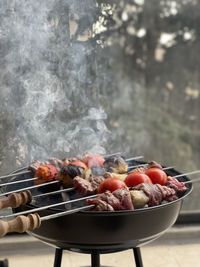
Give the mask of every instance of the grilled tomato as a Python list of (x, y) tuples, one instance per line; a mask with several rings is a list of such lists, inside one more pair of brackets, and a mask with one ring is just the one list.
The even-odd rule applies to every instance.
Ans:
[(162, 170), (158, 168), (154, 167), (150, 168), (145, 171), (145, 173), (151, 180), (153, 184), (158, 184), (165, 185), (167, 181), (167, 174)]
[(131, 173), (126, 177), (124, 181), (125, 183), (128, 187), (132, 187), (142, 183), (147, 183), (152, 184), (152, 182), (150, 178), (145, 174), (140, 172), (135, 172)]
[(122, 181), (117, 178), (113, 178), (115, 177), (111, 178), (108, 178), (106, 179), (102, 182), (101, 183), (98, 188), (98, 193), (102, 193), (106, 191), (108, 191), (112, 192), (118, 189), (127, 188), (126, 184)]

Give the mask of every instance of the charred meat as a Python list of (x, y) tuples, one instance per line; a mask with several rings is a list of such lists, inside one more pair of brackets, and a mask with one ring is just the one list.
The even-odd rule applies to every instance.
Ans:
[(92, 210), (98, 210), (104, 211), (104, 206), (102, 206), (102, 200), (104, 204), (105, 203), (106, 203), (114, 209), (112, 210), (133, 210), (134, 208), (131, 200), (131, 196), (129, 190), (125, 189), (119, 189), (115, 191), (112, 192), (112, 193), (109, 191), (104, 192), (106, 193), (98, 194), (100, 195), (96, 198), (86, 200), (88, 204), (94, 204), (95, 206), (96, 207)]
[(83, 196), (89, 195), (97, 193), (97, 190), (102, 181), (104, 181), (104, 178), (100, 176), (92, 176), (89, 181), (81, 177), (78, 176), (73, 179), (73, 185), (78, 193)]
[(73, 186), (73, 179), (77, 176), (83, 177), (84, 175), (84, 169), (81, 167), (73, 165), (66, 165), (68, 166), (63, 166), (60, 171), (58, 176), (58, 180), (60, 180), (65, 188)]
[(167, 180), (166, 185), (167, 186), (170, 188), (174, 189), (178, 196), (182, 195), (187, 189), (187, 187), (186, 187), (184, 182), (181, 182), (176, 179), (176, 178), (168, 176)]

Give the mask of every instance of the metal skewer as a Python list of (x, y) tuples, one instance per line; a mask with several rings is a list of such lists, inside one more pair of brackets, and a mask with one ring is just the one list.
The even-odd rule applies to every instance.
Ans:
[(72, 214), (81, 211), (87, 210), (95, 206), (96, 205), (87, 205), (87, 206), (76, 208), (69, 210), (64, 211), (54, 214), (48, 215), (41, 217), (38, 213), (30, 214), (27, 217), (22, 215), (21, 216), (17, 216), (15, 219), (7, 221), (0, 220), (0, 237), (4, 236), (8, 233), (15, 232), (22, 233), (27, 231), (31, 231), (35, 229), (40, 227), (42, 221), (64, 216), (68, 214)]
[(24, 211), (12, 214), (0, 216), (0, 219), (10, 218), (11, 217), (27, 214), (40, 211), (43, 210), (45, 210), (49, 208), (52, 208), (66, 204), (70, 204), (76, 202), (81, 201), (98, 196), (98, 194), (93, 195), (87, 196), (80, 198), (66, 201), (53, 204), (48, 205), (41, 207), (36, 208), (29, 210)]
[(128, 161), (140, 159), (144, 158), (144, 156), (135, 156), (137, 157), (133, 157), (131, 158), (125, 159), (126, 163)]
[(61, 212), (54, 214), (49, 215), (41, 217), (41, 221), (43, 221), (55, 218), (64, 216), (68, 214), (68, 215), (71, 214), (75, 213), (79, 211), (82, 211), (87, 210), (94, 207), (96, 205), (88, 205), (86, 206), (77, 208)]
[(27, 171), (23, 171), (16, 173), (10, 174), (8, 175), (0, 176), (0, 179), (3, 179), (12, 177), (24, 174), (32, 173), (31, 172), (30, 170), (25, 170)]
[(10, 191), (0, 194), (0, 198), (2, 196), (5, 196), (9, 194), (16, 193), (26, 190), (29, 190), (37, 188), (46, 186), (47, 185), (55, 184), (61, 182), (57, 180), (56, 181), (52, 181), (47, 183), (36, 185), (27, 187), (22, 189), (18, 189), (16, 190)]
[(0, 184), (0, 187), (6, 186), (14, 184), (22, 183), (30, 181), (33, 181), (38, 179), (38, 177), (33, 177), (35, 178), (31, 178), (20, 180), (9, 182)]
[[(11, 182), (8, 182), (0, 184), (0, 187), (4, 186), (8, 186), (14, 184), (22, 183), (24, 182), (33, 181), (39, 179), (38, 177), (33, 177), (35, 178), (31, 178), (20, 180), (15, 181)], [(137, 168), (148, 166), (150, 164), (146, 163), (148, 164), (141, 164), (133, 166), (129, 166), (128, 169), (133, 169), (129, 171), (128, 174), (132, 172), (131, 171)], [(170, 167), (166, 167), (161, 170), (168, 170), (174, 168), (173, 166), (168, 166)], [(48, 185), (50, 183), (48, 182), (44, 184)]]
[[(20, 205), (28, 203), (30, 203), (34, 197), (35, 198), (42, 196), (60, 193), (66, 191), (70, 191), (76, 189), (74, 188), (67, 188), (69, 189), (64, 189), (44, 194), (37, 195), (32, 197), (30, 191), (24, 191), (20, 193), (26, 201), (23, 201), (21, 196), (15, 196), (15, 198), (13, 200), (10, 196), (11, 196), (13, 195), (11, 194), (7, 199), (10, 198), (10, 200), (3, 200), (2, 203), (0, 201), (0, 208), (10, 207), (10, 206), (11, 198), (12, 199), (12, 204), (14, 208), (19, 206)], [(35, 209), (31, 211), (37, 211), (54, 207), (58, 206), (62, 204), (67, 204), (86, 199), (92, 197), (92, 198), (97, 196), (97, 194), (93, 195), (92, 195), (81, 198), (78, 198), (73, 200), (69, 200), (64, 202), (53, 204)], [(183, 174), (181, 174), (173, 176), (173, 178), (178, 178), (178, 177), (200, 173), (200, 170), (196, 171), (194, 171)], [(17, 213), (17, 215), (20, 215), (25, 214), (30, 212), (28, 211), (25, 212), (27, 213)], [(191, 183), (194, 181), (186, 181), (185, 184)], [(198, 180), (194, 180), (195, 182), (200, 181), (200, 178), (196, 179)], [(1, 218), (8, 218), (6, 217), (0, 217)], [(7, 215), (10, 217), (13, 215)]]
[[(26, 171), (17, 172), (19, 173), (13, 173), (8, 175), (0, 176), (0, 179), (4, 179), (20, 175), (25, 174), (31, 173), (33, 171), (29, 170), (25, 170)], [(138, 156), (124, 160), (127, 161), (134, 160), (135, 158), (135, 160), (143, 158), (143, 156)], [(111, 154), (105, 157), (108, 157), (114, 155), (120, 154), (120, 152), (116, 152), (118, 153)], [(19, 170), (23, 170), (24, 168), (28, 168), (29, 167), (24, 167)]]
[[(11, 191), (0, 194), (0, 197), (3, 196), (13, 193), (17, 193), (18, 192), (32, 189), (41, 187), (56, 183), (61, 182), (57, 180), (55, 181), (53, 181), (42, 184), (32, 186), (21, 189)], [(191, 175), (195, 174), (200, 173), (200, 170), (196, 170), (198, 171), (187, 172), (189, 173), (181, 174), (173, 177), (177, 178), (182, 176)], [(73, 186), (72, 189), (71, 187), (68, 191), (74, 190)], [(168, 167), (166, 168), (170, 168), (172, 167)]]
[[(128, 169), (132, 169), (128, 172), (130, 173), (131, 171), (141, 167), (145, 167), (149, 165), (148, 163), (146, 164), (141, 164), (133, 166), (129, 166)], [(170, 167), (165, 167), (161, 169), (163, 170), (167, 170), (172, 169), (175, 167), (173, 166), (168, 166)], [(154, 168), (153, 166), (152, 168)]]

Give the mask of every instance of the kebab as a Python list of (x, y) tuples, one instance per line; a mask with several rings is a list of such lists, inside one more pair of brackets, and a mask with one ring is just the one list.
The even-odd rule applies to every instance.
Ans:
[[(117, 174), (106, 172), (105, 177), (89, 175), (86, 179), (77, 175), (77, 173), (74, 173), (73, 188), (64, 189), (58, 190), (53, 191), (55, 192), (46, 193), (38, 195), (38, 197), (43, 195), (49, 195), (64, 192), (70, 191), (75, 189), (81, 196), (87, 195), (91, 195), (97, 193), (98, 186), (103, 182), (105, 178), (110, 177), (107, 175), (116, 175), (118, 179), (122, 174)], [(56, 180), (51, 181), (52, 179), (56, 179), (58, 173), (58, 169), (62, 169), (62, 162), (55, 159), (50, 159), (49, 161), (41, 164), (37, 160), (31, 167), (33, 171), (33, 169), (37, 172), (38, 176), (42, 176), (44, 180), (50, 181), (51, 182), (45, 182), (49, 185), (54, 185), (52, 186), (58, 185)], [(70, 167), (73, 172), (73, 167), (79, 168), (74, 170), (85, 169), (87, 169), (86, 165), (90, 160), (97, 165), (99, 161), (101, 167), (105, 161), (101, 160), (100, 162), (99, 158), (94, 158), (91, 154), (86, 157), (85, 164), (76, 158), (72, 158), (63, 160), (67, 164), (66, 166)], [(167, 177), (166, 173), (162, 170), (162, 166), (155, 162), (151, 162), (147, 164), (143, 164), (144, 167), (137, 168), (128, 175), (126, 174), (124, 176), (128, 178), (134, 174), (140, 173), (141, 174), (147, 171), (152, 170), (160, 170)], [(116, 159), (112, 156), (107, 158), (106, 164), (110, 164), (111, 168), (115, 167), (116, 171), (118, 166), (119, 169), (126, 168), (126, 162), (122, 160), (117, 155)], [(28, 189), (32, 189), (36, 187), (42, 188), (45, 184), (40, 184), (24, 188), (24, 190)], [(15, 193), (23, 191), (20, 189), (15, 191), (7, 192), (0, 196), (6, 195), (10, 193)], [(7, 199), (4, 204), (3, 207), (9, 203), (9, 200)], [(132, 186), (135, 184), (127, 184), (128, 186)], [(21, 199), (18, 203), (24, 203)], [(112, 163), (117, 163), (114, 167)], [(16, 183), (19, 181), (11, 182), (12, 183)], [(92, 168), (92, 164), (90, 161), (90, 165)], [(146, 181), (141, 181), (138, 183), (145, 182)], [(120, 183), (117, 178), (117, 183)], [(119, 165), (122, 164), (122, 167)], [(69, 173), (66, 174), (69, 176)], [(98, 191), (101, 192), (101, 189)], [(107, 182), (109, 183), (109, 179)]]
[[(99, 185), (105, 178), (115, 175), (119, 178), (119, 176), (127, 177), (127, 174), (116, 174), (107, 172), (104, 177), (98, 176), (94, 176), (90, 175), (87, 180), (81, 177), (77, 176), (76, 177), (77, 173), (75, 173), (76, 178), (73, 181), (74, 187), (66, 189), (60, 189), (59, 185), (57, 180), (55, 181), (46, 182), (46, 184), (42, 184), (40, 183), (35, 186), (30, 186), (23, 189), (26, 190), (30, 190), (36, 188), (36, 187), (41, 189), (47, 184), (48, 186), (52, 186), (55, 188), (50, 188), (54, 191), (37, 195), (36, 197), (55, 194), (66, 192), (76, 189), (77, 192), (81, 195), (91, 195), (96, 193)], [(54, 168), (56, 167), (61, 169), (62, 167), (61, 161), (57, 161), (56, 159), (51, 159), (47, 162), (41, 164), (39, 161), (35, 161), (30, 167), (32, 171), (37, 171), (38, 177), (42, 176), (44, 180), (48, 181), (53, 179), (48, 177), (56, 178), (58, 171)], [(73, 171), (73, 166), (79, 171), (73, 163), (78, 163), (77, 158), (72, 158), (67, 160), (67, 164), (72, 163), (68, 169)], [(161, 168), (161, 165), (155, 162), (149, 162), (151, 163), (141, 165), (146, 167), (142, 170), (153, 167), (157, 167)], [(12, 201), (18, 203), (18, 206), (23, 203), (21, 196), (18, 197), (18, 201), (14, 196)], [(0, 195), (3, 196), (9, 194), (21, 192), (22, 190), (18, 189), (13, 191), (2, 194)], [(9, 199), (6, 199), (2, 207), (8, 207), (9, 203)], [(10, 184), (14, 184), (20, 182), (24, 182), (22, 181), (16, 181), (8, 183), (2, 184), (3, 185)], [(92, 159), (91, 153), (89, 157), (87, 154), (87, 163), (89, 158), (94, 163), (94, 156)], [(86, 166), (82, 164), (81, 167), (84, 166), (84, 170)], [(53, 167), (49, 164), (54, 163)], [(32, 179), (27, 179), (23, 181), (27, 181)], [(170, 167), (163, 169), (168, 169), (172, 167)], [(71, 176), (68, 178), (72, 180)], [(142, 169), (140, 166), (140, 172)], [(39, 178), (33, 178), (34, 180)], [(66, 158), (64, 161), (66, 162)], [(97, 165), (97, 163), (94, 164)], [(38, 180), (41, 181), (41, 179)], [(109, 161), (109, 156), (108, 159)], [(113, 156), (112, 159), (113, 161)], [(96, 157), (95, 160), (96, 162)], [(90, 165), (91, 167), (91, 162)]]
[[(103, 169), (103, 164), (105, 160), (102, 156), (98, 155), (86, 154), (82, 159), (78, 158), (73, 158), (61, 160), (54, 158), (52, 158), (45, 162), (35, 161), (28, 167), (28, 172), (31, 171), (35, 177), (19, 181), (9, 182), (11, 183), (5, 183), (0, 185), (1, 186), (12, 184), (21, 183), (33, 180), (36, 186), (37, 185), (45, 183), (47, 184), (51, 181), (57, 180), (62, 182), (64, 187), (69, 187), (73, 185), (73, 177), (80, 176), (88, 180), (91, 174), (98, 175), (102, 175), (105, 171), (104, 167)], [(122, 164), (127, 168), (127, 163), (121, 159)], [(121, 167), (120, 165), (116, 166), (116, 170)], [(109, 160), (108, 156), (105, 161)], [(59, 188), (54, 188), (55, 191)], [(135, 158), (142, 158), (140, 156)], [(25, 173), (20, 172), (21, 175)], [(18, 175), (17, 173), (12, 175)]]
[[(82, 159), (86, 162), (85, 163), (79, 160), (81, 158), (75, 158), (65, 159), (61, 161), (55, 158), (52, 158), (45, 162), (35, 161), (28, 167), (29, 171), (34, 172), (37, 177), (32, 178), (28, 179), (1, 184), (0, 186), (15, 184), (33, 180), (35, 185), (24, 188), (24, 190), (30, 190), (36, 188), (40, 188), (41, 192), (44, 187), (46, 191), (59, 191), (61, 183), (65, 188), (71, 184), (72, 184), (73, 178), (80, 174), (84, 179), (88, 179), (91, 175), (91, 169), (86, 167), (86, 163), (90, 167), (101, 167), (105, 161), (103, 157), (99, 155), (86, 154)], [(22, 191), (22, 188), (17, 190), (10, 191), (2, 194), (0, 196), (4, 196), (8, 194)], [(137, 159), (141, 158), (143, 156), (139, 156), (126, 160), (126, 161)], [(125, 160), (121, 160), (126, 167), (127, 164)], [(107, 162), (108, 161), (110, 156), (106, 157)], [(75, 189), (73, 188), (69, 189), (69, 191)], [(17, 175), (16, 173), (12, 175)], [(67, 189), (63, 191), (68, 191)]]
[[(135, 208), (140, 208), (145, 206), (149, 201), (148, 191), (148, 187), (150, 191), (159, 191), (162, 186), (163, 191), (169, 192), (169, 188), (175, 191), (177, 197), (181, 197), (183, 193), (187, 190), (186, 184), (191, 181), (186, 182), (182, 182), (176, 179), (177, 178), (183, 176), (199, 173), (199, 171), (194, 171), (188, 173), (177, 175), (172, 177), (170, 176), (167, 177), (167, 181), (164, 187), (160, 184), (155, 184), (149, 183), (149, 187), (144, 183), (141, 184), (146, 186), (141, 190), (140, 185), (130, 187), (131, 195), (132, 199), (134, 199), (134, 204)], [(127, 188), (127, 185), (122, 181), (116, 178), (110, 178), (102, 180), (99, 184), (100, 177), (94, 177), (92, 178), (97, 179), (95, 187), (92, 187), (93, 184), (88, 181), (84, 179), (79, 177), (75, 177), (74, 182), (76, 181), (75, 187), (74, 187), (81, 197), (71, 201), (71, 202), (82, 200), (82, 197), (86, 199), (90, 196), (91, 197), (96, 197), (98, 193), (103, 193), (106, 191), (110, 191), (110, 192), (114, 191), (118, 189), (122, 189)], [(32, 197), (32, 195), (27, 191), (23, 192), (11, 194), (5, 198), (0, 201), (0, 208), (10, 207), (14, 207), (14, 208), (32, 201), (32, 199), (42, 196), (55, 194), (60, 193), (64, 191), (69, 191), (72, 189), (68, 188), (69, 189), (60, 190), (43, 194), (40, 194)], [(25, 192), (27, 192), (26, 201), (24, 196)], [(199, 181), (199, 177), (195, 180), (192, 182)], [(62, 204), (71, 203), (70, 202), (63, 202)], [(167, 201), (164, 197), (162, 201)], [(44, 207), (45, 209), (49, 207)], [(60, 205), (59, 203), (56, 205)]]
[[(103, 204), (103, 202), (106, 202), (106, 210), (111, 210), (109, 211), (118, 210), (131, 210), (137, 208), (160, 205), (164, 201), (169, 202), (175, 200), (183, 195), (187, 188), (184, 183), (180, 182), (171, 176), (168, 185), (164, 186), (157, 184), (147, 184), (143, 183), (129, 189), (123, 182), (119, 180), (121, 184), (119, 188), (109, 188), (110, 190), (104, 187), (104, 190), (97, 194), (89, 195), (79, 198), (57, 203), (37, 208), (30, 210), (33, 212), (42, 210), (54, 207), (79, 201), (86, 200), (88, 204), (92, 204), (95, 208), (97, 206), (97, 210), (105, 211), (101, 207)], [(25, 204), (31, 202), (32, 198), (30, 191), (25, 191), (18, 194), (17, 193), (9, 195), (10, 203), (14, 209), (18, 206), (16, 202), (17, 198), (20, 201), (23, 197), (27, 203), (20, 203)], [(1, 216), (1, 218), (8, 218), (17, 215), (15, 214)], [(30, 211), (23, 211), (16, 214), (19, 215), (30, 213)], [(0, 201), (1, 208), (6, 203), (6, 199)], [(113, 207), (109, 209), (109, 207), (107, 204), (111, 205)], [(177, 185), (174, 188), (174, 182)], [(118, 197), (118, 201), (114, 199)], [(98, 190), (100, 192), (100, 186)], [(11, 199), (14, 201), (11, 203)], [(108, 179), (113, 179), (112, 177)], [(98, 208), (98, 203), (100, 206)]]
[[(156, 184), (141, 184), (138, 186), (130, 189), (126, 188), (114, 190), (113, 192), (107, 191), (101, 194), (94, 198), (86, 199), (89, 197), (82, 198), (82, 200), (85, 199), (87, 204), (86, 206), (73, 209), (42, 217), (40, 217), (37, 213), (26, 216), (17, 216), (14, 220), (8, 221), (0, 221), (0, 236), (4, 236), (7, 232), (18, 232), (22, 233), (28, 230), (30, 231), (36, 228), (40, 227), (42, 221), (63, 216), (69, 214), (84, 210), (99, 211), (133, 210), (138, 207), (136, 205), (136, 200), (131, 193), (135, 191), (142, 192), (146, 197), (146, 202), (145, 207), (149, 207), (159, 205), (164, 201), (170, 202), (177, 199), (176, 191), (173, 188)], [(38, 211), (64, 204), (62, 203), (57, 203), (51, 205), (34, 209), (32, 212)], [(29, 213), (31, 211), (23, 211), (16, 215)], [(68, 202), (78, 201), (76, 200), (70, 200)], [(181, 192), (184, 193), (181, 186)], [(11, 217), (9, 215), (3, 217)]]

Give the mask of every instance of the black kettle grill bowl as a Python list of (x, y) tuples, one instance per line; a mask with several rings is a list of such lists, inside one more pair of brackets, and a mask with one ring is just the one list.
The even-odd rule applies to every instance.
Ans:
[[(42, 222), (41, 227), (28, 233), (45, 242), (59, 248), (77, 251), (87, 251), (97, 249), (102, 251), (111, 250), (116, 251), (118, 250), (131, 248), (143, 245), (158, 238), (170, 227), (174, 224), (179, 214), (183, 200), (192, 190), (192, 183), (187, 184), (188, 189), (183, 196), (176, 200), (168, 203), (153, 207), (140, 209), (132, 211), (99, 212), (84, 211), (48, 220)], [(59, 210), (49, 209), (38, 212), (41, 217), (57, 212)], [(36, 206), (28, 205), (28, 204), (14, 210), (14, 212), (25, 210), (30, 210)], [(174, 176), (181, 173), (173, 169), (167, 171), (168, 175)], [(18, 176), (17, 179), (24, 179), (31, 176), (23, 175), (23, 177)], [(188, 177), (184, 176), (180, 178), (183, 181), (189, 181)], [(141, 163), (133, 161), (130, 165)]]

